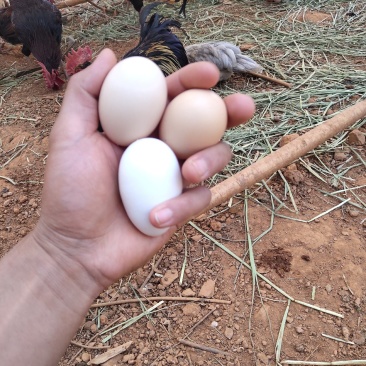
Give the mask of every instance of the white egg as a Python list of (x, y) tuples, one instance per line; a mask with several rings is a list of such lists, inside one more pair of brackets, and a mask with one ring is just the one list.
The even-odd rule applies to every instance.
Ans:
[(104, 80), (99, 97), (99, 116), (102, 127), (109, 139), (121, 146), (127, 146), (132, 142), (140, 138), (146, 137), (154, 131), (160, 120), (167, 103), (167, 87), (165, 78), (159, 67), (152, 61), (146, 58), (137, 56), (125, 59), (119, 62), (113, 67)]
[(136, 141), (130, 145), (123, 154), (120, 162), (118, 175), (120, 195), (126, 211), (132, 223), (143, 233), (150, 236), (157, 236), (162, 234), (168, 230), (168, 228), (159, 229), (155, 227), (150, 223), (149, 214), (152, 208), (165, 201), (181, 194), (183, 187), (182, 177), (178, 161), (174, 153), (165, 143), (160, 140), (152, 138), (144, 138)]

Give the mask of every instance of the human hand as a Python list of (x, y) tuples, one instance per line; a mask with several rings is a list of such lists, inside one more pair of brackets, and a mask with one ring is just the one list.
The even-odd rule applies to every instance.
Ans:
[[(165, 244), (178, 225), (203, 210), (210, 202), (210, 191), (203, 186), (187, 190), (180, 196), (163, 203), (152, 210), (150, 217), (152, 224), (158, 227), (170, 227), (167, 233), (157, 237), (149, 237), (139, 232), (130, 222), (125, 212), (120, 198), (117, 179), (118, 167), (123, 149), (110, 141), (105, 135), (98, 132), (98, 97), (104, 78), (117, 61), (114, 54), (109, 50), (104, 50), (88, 68), (73, 76), (69, 82), (60, 113), (51, 132), (49, 154), (45, 175), (45, 183), (43, 191), (41, 217), (33, 234), (38, 244), (55, 259), (61, 270), (68, 271), (70, 266), (76, 265), (86, 271), (101, 290), (118, 279), (144, 264)], [(230, 148), (223, 142), (189, 157), (182, 165), (182, 173), (187, 184), (198, 183), (208, 178), (225, 167), (231, 157)], [(213, 64), (201, 62), (189, 65), (167, 78), (170, 100), (183, 91), (192, 88), (209, 88), (214, 86), (219, 78), (219, 72)], [(225, 98), (229, 122), (229, 128), (245, 122), (251, 118), (254, 112), (254, 103), (250, 97), (237, 94)]]

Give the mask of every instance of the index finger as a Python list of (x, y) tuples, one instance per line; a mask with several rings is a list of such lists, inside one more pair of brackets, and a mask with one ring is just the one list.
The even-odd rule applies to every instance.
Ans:
[(186, 90), (195, 88), (204, 89), (208, 89), (216, 85), (219, 80), (219, 71), (217, 67), (212, 63), (208, 62), (194, 62), (196, 63), (189, 64), (176, 72), (170, 75), (166, 78), (168, 87), (168, 97), (170, 100)]

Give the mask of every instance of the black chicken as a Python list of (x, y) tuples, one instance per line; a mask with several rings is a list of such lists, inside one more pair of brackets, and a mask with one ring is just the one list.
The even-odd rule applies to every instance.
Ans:
[[(143, 6), (143, 0), (130, 0), (133, 6), (136, 11), (140, 12), (140, 11)], [(185, 8), (186, 9), (187, 0), (183, 0), (182, 6), (181, 7), (179, 11), (179, 14), (183, 14), (185, 18), (186, 16)], [(174, 0), (174, 2), (178, 2), (181, 0)]]
[(13, 44), (23, 44), (22, 53), (28, 57), (31, 53), (36, 58), (42, 69), (43, 74), (48, 88), (58, 89), (64, 82), (59, 78), (57, 70), (60, 64), (62, 55), (60, 48), (62, 30), (61, 13), (54, 4), (52, 0), (10, 0), (10, 7), (0, 9), (0, 36), (6, 41)]
[(143, 0), (130, 0), (131, 3), (136, 11), (140, 12), (141, 8), (142, 10), (143, 4)]
[(144, 7), (140, 12), (140, 24), (141, 28), (140, 35), (140, 40), (137, 46), (128, 52), (123, 57), (122, 59), (133, 56), (140, 56), (148, 58), (157, 64), (166, 76), (174, 72), (188, 64), (187, 56), (183, 45), (177, 36), (171, 31), (170, 27), (180, 28), (181, 25), (178, 21), (170, 19), (165, 19), (157, 13), (151, 15), (150, 19), (146, 22), (148, 16), (153, 8), (159, 5), (161, 3), (153, 3)]

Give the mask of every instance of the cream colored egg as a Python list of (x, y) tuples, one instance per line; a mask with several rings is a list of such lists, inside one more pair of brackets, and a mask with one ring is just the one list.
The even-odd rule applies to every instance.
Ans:
[(210, 90), (192, 89), (182, 93), (172, 100), (165, 111), (159, 129), (159, 137), (170, 146), (178, 158), (185, 159), (191, 155), (220, 141), (224, 133), (227, 126), (227, 110), (224, 102), (217, 94)]
[(137, 229), (146, 235), (153, 236), (161, 235), (169, 229), (167, 228), (156, 228), (150, 223), (149, 216), (151, 210), (160, 203), (177, 196), (182, 193), (183, 185), (179, 163), (175, 155), (168, 145), (158, 139), (150, 138), (144, 138), (136, 141), (130, 145), (123, 154), (120, 162), (118, 175), (119, 181), (119, 187), (121, 198), (128, 216)]
[(155, 63), (148, 59), (143, 57), (130, 57), (119, 62), (111, 69), (104, 81), (101, 90), (99, 98), (99, 116), (102, 127), (108, 138), (117, 144), (122, 146), (126, 146), (136, 140), (147, 136), (153, 132), (160, 120), (166, 106), (167, 100), (167, 87), (164, 75), (160, 69)]

